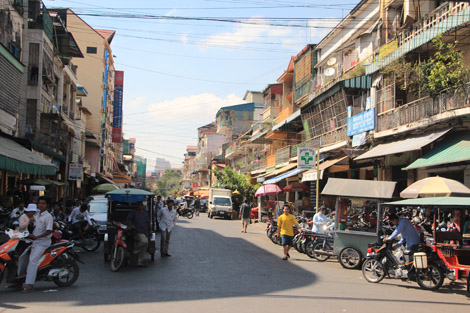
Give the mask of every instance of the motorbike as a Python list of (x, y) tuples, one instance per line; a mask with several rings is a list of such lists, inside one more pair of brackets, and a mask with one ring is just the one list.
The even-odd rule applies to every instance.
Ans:
[[(63, 287), (70, 286), (75, 283), (79, 276), (79, 268), (77, 262), (83, 263), (77, 254), (73, 251), (74, 241), (64, 241), (52, 245), (46, 249), (39, 265), (36, 280), (51, 281), (57, 285)], [(24, 282), (26, 276), (14, 277), (17, 271), (17, 264), (19, 256), (17, 249), (21, 242), (26, 242), (29, 235), (29, 231), (21, 232), (10, 229), (5, 234), (9, 237), (4, 241), (0, 247), (0, 283), (6, 271), (8, 272), (7, 283), (15, 283), (19, 284)]]
[(55, 223), (56, 226), (52, 234), (52, 242), (55, 243), (61, 242), (63, 240), (75, 240), (77, 243), (81, 242), (81, 246), (85, 251), (91, 252), (96, 250), (99, 248), (101, 241), (101, 237), (98, 232), (99, 224), (92, 220), (93, 225), (84, 231), (84, 237), (85, 239), (82, 243), (81, 238), (79, 234), (74, 234), (74, 232), (69, 228), (65, 222), (60, 221)]
[(309, 242), (306, 247), (306, 253), (309, 257), (314, 258), (318, 261), (322, 262), (327, 261), (330, 257), (335, 255), (333, 251), (334, 245), (334, 238), (333, 233), (329, 232), (324, 234), (315, 234), (315, 240)]
[(194, 208), (193, 206), (189, 207), (185, 204), (181, 204), (177, 211), (179, 216), (183, 217), (187, 217), (188, 219), (192, 219), (194, 215)]
[(128, 226), (120, 222), (113, 222), (117, 229), (116, 237), (111, 252), (111, 258), (110, 267), (113, 272), (117, 272), (121, 268), (124, 263), (126, 259), (126, 252), (128, 247), (126, 241), (126, 236), (125, 232)]
[[(382, 243), (383, 235), (378, 243), (369, 244), (366, 259), (362, 267), (362, 272), (365, 279), (371, 283), (378, 283), (386, 277), (400, 279), (404, 281), (416, 281), (421, 288), (425, 290), (429, 290), (433, 291), (439, 289), (443, 284), (446, 268), (435, 252), (429, 246), (421, 245), (414, 254), (413, 259), (405, 263), (400, 262), (393, 253), (393, 245), (395, 241), (388, 241)], [(410, 255), (409, 251), (405, 251), (405, 255)]]
[(271, 218), (269, 218), (267, 224), (266, 229), (266, 233), (267, 237), (271, 239), (272, 235), (277, 231), (277, 222), (275, 221)]

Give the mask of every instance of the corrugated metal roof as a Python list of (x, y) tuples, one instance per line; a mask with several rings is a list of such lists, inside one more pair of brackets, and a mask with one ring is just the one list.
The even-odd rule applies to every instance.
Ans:
[(453, 206), (468, 206), (470, 202), (470, 197), (431, 197), (429, 198), (421, 198), (402, 200), (393, 202), (385, 203), (386, 205), (401, 206), (436, 206), (440, 207)]
[(427, 167), (451, 163), (455, 163), (470, 160), (470, 132), (467, 131), (451, 137), (450, 140), (442, 142), (424, 156), (418, 159), (408, 166), (402, 170), (407, 170), (417, 168)]

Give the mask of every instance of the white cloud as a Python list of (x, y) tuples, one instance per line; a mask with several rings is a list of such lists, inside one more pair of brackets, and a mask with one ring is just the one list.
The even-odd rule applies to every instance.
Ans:
[(331, 20), (309, 20), (307, 24), (309, 28), (309, 37), (312, 42), (318, 42), (326, 36), (338, 23), (337, 17), (336, 19), (332, 17)]
[(126, 104), (126, 107), (129, 107), (133, 109), (138, 108), (146, 101), (146, 97), (144, 96), (140, 96), (131, 100), (129, 104)]
[(207, 93), (203, 93), (203, 94), (181, 97), (157, 103), (150, 104), (147, 108), (150, 116), (158, 117), (158, 121), (170, 121), (181, 122), (182, 119), (196, 121), (201, 126), (214, 120), (217, 112), (221, 107), (244, 103), (245, 101), (233, 94), (228, 95), (226, 98), (221, 98), (213, 94)]
[(234, 31), (230, 32), (221, 33), (210, 36), (206, 39), (200, 42), (201, 47), (214, 46), (232, 47), (233, 48), (242, 46), (246, 43), (256, 41), (261, 41), (263, 37), (267, 38), (278, 37), (289, 35), (291, 32), (290, 28), (272, 26), (268, 25), (266, 21), (252, 18), (246, 22), (257, 24), (240, 24)]

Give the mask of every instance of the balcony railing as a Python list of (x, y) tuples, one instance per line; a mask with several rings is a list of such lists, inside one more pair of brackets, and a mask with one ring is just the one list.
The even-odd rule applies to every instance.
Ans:
[(426, 122), (430, 124), (439, 122), (439, 118), (435, 117), (442, 113), (448, 112), (459, 109), (470, 107), (470, 84), (466, 84), (465, 88), (456, 91), (450, 90), (443, 91), (439, 96), (434, 99), (428, 96), (419, 99), (399, 107), (377, 115), (377, 126), (376, 131), (379, 132), (394, 129), (400, 126), (407, 125), (413, 122), (418, 122), (419, 120), (421, 126), (427, 121), (422, 121), (433, 117), (435, 118)]
[(257, 170), (263, 168), (265, 168), (267, 164), (266, 159), (260, 159), (257, 161), (252, 161), (252, 168), (253, 170)]
[(272, 120), (278, 116), (280, 111), (280, 107), (278, 106), (273, 106), (269, 107), (263, 111), (263, 122), (272, 122)]
[(279, 112), (278, 117), (274, 119), (274, 124), (277, 124), (285, 120), (293, 113), (293, 109), (292, 106), (288, 106)]
[(275, 156), (276, 154), (276, 165), (285, 164), (283, 163), (288, 163), (291, 156), (291, 146), (287, 146), (277, 150)]

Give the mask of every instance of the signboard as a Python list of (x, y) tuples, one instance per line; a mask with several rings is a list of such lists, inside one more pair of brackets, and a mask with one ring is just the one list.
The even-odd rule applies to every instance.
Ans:
[(303, 148), (299, 147), (298, 150), (298, 157), (297, 168), (300, 169), (312, 169), (316, 168), (316, 153), (315, 149), (311, 148)]
[(352, 147), (358, 147), (365, 144), (366, 140), (366, 134), (364, 131), (363, 133), (354, 135), (352, 139)]
[(113, 124), (112, 137), (112, 141), (120, 143), (122, 138), (122, 117), (123, 113), (122, 109), (123, 97), (123, 81), (124, 71), (115, 71), (115, 81), (114, 92), (113, 115)]
[(352, 136), (375, 128), (375, 108), (370, 109), (359, 114), (353, 116), (347, 119), (347, 136)]
[(82, 180), (83, 165), (81, 164), (69, 163), (69, 180)]
[(385, 57), (390, 54), (398, 48), (398, 42), (396, 39), (384, 45), (379, 49), (379, 53), (378, 58), (379, 60)]

